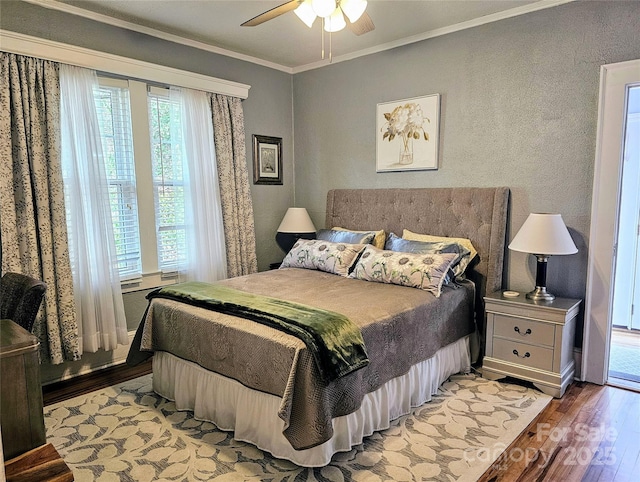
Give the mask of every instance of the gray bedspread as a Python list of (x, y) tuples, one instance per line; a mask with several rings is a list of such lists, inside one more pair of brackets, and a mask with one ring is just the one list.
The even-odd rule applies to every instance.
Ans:
[(358, 410), (364, 394), (374, 391), (392, 378), (405, 374), (411, 366), (432, 356), (439, 349), (473, 332), (473, 310), (474, 288), (473, 283), (465, 282), (457, 289), (445, 288), (440, 298), (435, 298), (431, 293), (413, 288), (350, 279), (318, 271), (290, 268), (259, 273), (220, 282), (236, 289), (314, 306), (343, 314), (360, 327), (370, 359), (368, 366), (330, 383), (322, 383), (313, 359), (302, 341), (292, 336), (251, 321), (164, 299), (153, 299), (145, 316), (140, 345), (141, 350), (165, 351), (238, 381), (250, 388), (282, 397), (279, 415), (285, 422), (284, 435), (295, 449), (306, 449), (320, 444), (331, 438), (333, 432), (331, 419)]

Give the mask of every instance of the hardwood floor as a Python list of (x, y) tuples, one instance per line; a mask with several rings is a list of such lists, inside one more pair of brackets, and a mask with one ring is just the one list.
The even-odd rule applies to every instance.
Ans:
[(571, 385), (562, 399), (553, 399), (549, 405), (512, 444), (503, 455), (479, 480), (486, 482), (519, 481), (559, 481), (568, 482), (577, 481), (600, 482), (609, 481), (622, 482), (639, 480), (640, 468), (640, 393), (613, 387), (576, 382)]
[[(585, 383), (572, 383), (562, 399), (553, 399), (547, 407), (507, 449), (503, 454), (479, 480), (483, 482), (530, 482), (537, 481), (634, 482), (640, 479), (640, 393), (609, 386), (601, 386)], [(137, 367), (119, 366), (43, 388), (45, 405), (54, 403), (140, 376), (151, 372), (151, 365), (149, 361)]]
[(152, 372), (151, 359), (135, 367), (130, 367), (125, 364), (118, 365), (83, 375), (67, 380), (43, 386), (43, 400), (44, 406), (50, 405), (65, 400), (135, 378), (151, 373)]

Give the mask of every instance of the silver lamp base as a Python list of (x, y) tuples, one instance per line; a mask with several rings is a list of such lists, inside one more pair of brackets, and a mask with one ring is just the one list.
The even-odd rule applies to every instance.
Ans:
[(537, 286), (534, 290), (530, 292), (525, 295), (527, 299), (530, 299), (534, 301), (540, 301), (549, 302), (554, 300), (556, 296), (546, 291), (548, 290), (543, 286)]

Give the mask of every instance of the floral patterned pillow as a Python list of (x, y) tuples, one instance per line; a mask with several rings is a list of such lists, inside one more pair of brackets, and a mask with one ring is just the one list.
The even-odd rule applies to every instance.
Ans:
[(359, 244), (339, 243), (322, 240), (308, 240), (300, 239), (295, 243), (293, 247), (285, 257), (280, 268), (292, 267), (297, 268), (315, 269), (343, 276), (347, 276), (351, 267), (359, 254), (365, 248), (366, 244)]
[(399, 252), (380, 250), (372, 246), (366, 246), (349, 277), (369, 281), (394, 284), (418, 288), (428, 291), (439, 297), (446, 275), (453, 264), (457, 261), (458, 255), (454, 253), (443, 253), (423, 254)]

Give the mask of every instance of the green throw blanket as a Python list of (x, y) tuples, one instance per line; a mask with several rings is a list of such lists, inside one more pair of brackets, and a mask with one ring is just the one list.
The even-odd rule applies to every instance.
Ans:
[(303, 341), (312, 354), (322, 378), (325, 382), (329, 382), (368, 365), (369, 361), (360, 329), (345, 316), (337, 313), (283, 300), (237, 290), (220, 285), (197, 282), (186, 282), (158, 289), (148, 294), (146, 298), (166, 298), (259, 322), (295, 336)]

